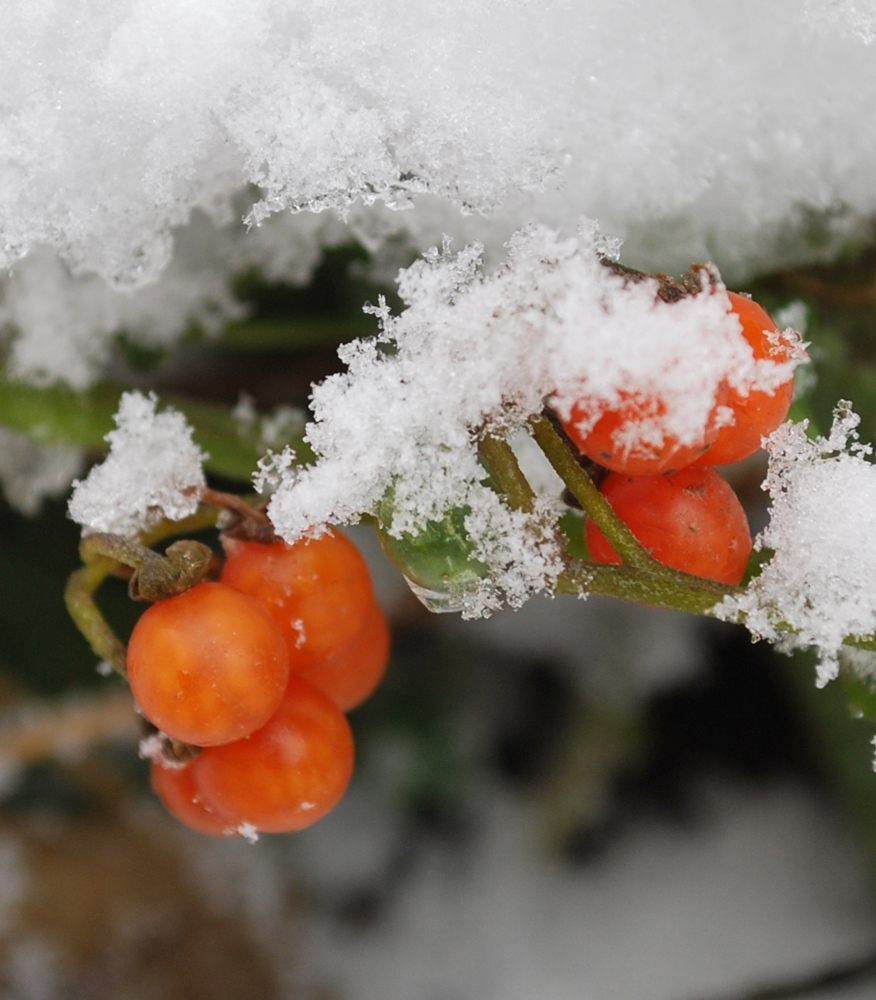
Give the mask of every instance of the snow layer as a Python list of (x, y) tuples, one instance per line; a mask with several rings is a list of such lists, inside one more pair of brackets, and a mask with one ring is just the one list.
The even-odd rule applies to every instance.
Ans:
[[(192, 316), (217, 322), (231, 309), (225, 282), (242, 258), (277, 262), (276, 243), (245, 232), (240, 217), (256, 223), (279, 211), (332, 211), (323, 223), (308, 215), (275, 229), (301, 252), (286, 255), (285, 273), (299, 277), (339, 229), (391, 254), (400, 234), (421, 250), (450, 233), (461, 242), (481, 239), (494, 261), (511, 232), (531, 223), (549, 224), (568, 236), (584, 214), (625, 239), (629, 262), (655, 269), (676, 270), (693, 260), (716, 259), (728, 275), (832, 253), (848, 235), (866, 233), (876, 202), (871, 180), (876, 147), (872, 100), (872, 5), (813, 0), (673, 2), (598, 0), (534, 5), (525, 0), (444, 0), (432, 3), (303, 0), (292, 8), (282, 0), (45, 0), (4, 5), (4, 58), (0, 73), (0, 269), (7, 269), (2, 319), (18, 332), (12, 368), (26, 375), (84, 383), (101, 369), (108, 328), (120, 326), (166, 339)], [(190, 225), (203, 226), (205, 215), (218, 234), (213, 257), (194, 269), (176, 266)], [(171, 294), (143, 295), (138, 290), (159, 279)], [(69, 281), (84, 281), (89, 294), (72, 293)]]
[(34, 515), (38, 513), (44, 499), (64, 496), (74, 477), (81, 473), (84, 463), (84, 456), (80, 450), (64, 446), (40, 446), (22, 434), (0, 428), (0, 485), (7, 501), (14, 507), (26, 515)]

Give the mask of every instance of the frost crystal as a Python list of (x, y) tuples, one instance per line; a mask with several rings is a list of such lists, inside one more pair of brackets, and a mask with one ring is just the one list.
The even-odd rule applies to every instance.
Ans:
[(772, 498), (770, 524), (756, 539), (756, 547), (772, 549), (775, 554), (744, 594), (726, 599), (718, 609), (722, 618), (743, 620), (755, 637), (766, 638), (786, 650), (811, 646), (819, 653), (818, 683), (821, 687), (837, 675), (839, 654), (846, 637), (876, 633), (876, 467), (868, 459), (872, 448), (856, 442), (859, 419), (847, 402), (838, 406), (829, 437), (808, 440), (804, 424), (785, 423), (766, 443), (771, 460), (765, 485)]
[(394, 318), (383, 304), (375, 310), (383, 327), (378, 338), (346, 344), (339, 352), (348, 369), (313, 389), (313, 421), (305, 434), (319, 461), (291, 474), (277, 487), (269, 513), (280, 534), (291, 542), (329, 522), (350, 523), (371, 512), (392, 489), (392, 534), (414, 533), (452, 508), (468, 508), (464, 524), (475, 545), (475, 556), (491, 568), (493, 591), (482, 593), (472, 614), (492, 608), (501, 593), (513, 606), (552, 583), (560, 567), (548, 530), (556, 514), (549, 501), (530, 514), (508, 510), (484, 483), (486, 474), (478, 458), (478, 439), (486, 432), (509, 438), (553, 396), (557, 409), (569, 411), (572, 400), (587, 400), (590, 422), (627, 395), (657, 396), (666, 407), (660, 415), (643, 418), (643, 430), (658, 443), (667, 432), (689, 442), (702, 434), (721, 382), (732, 372), (735, 385), (766, 385), (783, 365), (755, 363), (720, 285), (670, 303), (658, 299), (655, 279), (633, 281), (602, 262), (590, 237), (562, 239), (546, 229), (534, 229), (511, 241), (507, 265), (489, 276), (480, 271), (481, 247), (472, 244), (457, 255), (433, 250), (399, 277), (400, 291), (408, 309)]
[(108, 433), (106, 439), (110, 444), (110, 452), (103, 463), (93, 468), (85, 480), (76, 483), (69, 505), (69, 516), (84, 528), (85, 532), (109, 532), (131, 536), (158, 523), (164, 517), (179, 520), (195, 512), (198, 505), (197, 491), (205, 485), (202, 463), (205, 456), (192, 440), (192, 431), (182, 414), (172, 409), (156, 413), (157, 397), (152, 393), (148, 397), (138, 392), (123, 393), (116, 417), (117, 429)]

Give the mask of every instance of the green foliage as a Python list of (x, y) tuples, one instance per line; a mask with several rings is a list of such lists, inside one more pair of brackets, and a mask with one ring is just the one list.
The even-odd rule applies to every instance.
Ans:
[[(61, 386), (38, 387), (0, 377), (0, 425), (25, 434), (42, 444), (66, 444), (79, 446), (98, 453), (107, 450), (105, 436), (114, 426), (113, 419), (124, 387), (105, 383), (86, 392), (78, 393)], [(246, 423), (237, 418), (230, 409), (172, 396), (162, 396), (162, 402), (180, 409), (194, 429), (194, 440), (210, 455), (206, 465), (208, 470), (233, 480), (248, 482), (263, 451), (262, 428), (259, 422)], [(310, 453), (301, 436), (303, 427), (297, 425), (272, 442), (277, 451), (290, 444), (305, 461)]]

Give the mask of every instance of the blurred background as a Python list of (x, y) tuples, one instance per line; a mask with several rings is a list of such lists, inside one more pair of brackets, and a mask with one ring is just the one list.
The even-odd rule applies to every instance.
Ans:
[[(166, 815), (148, 788), (148, 767), (136, 754), (140, 728), (123, 685), (96, 672), (94, 656), (65, 614), (61, 592), (77, 563), (78, 528), (65, 518), (64, 484), (31, 492), (41, 453), (23, 451), (4, 481), (8, 499), (0, 507), (0, 989), (3, 1000), (64, 998), (266, 1000), (727, 1000), (816, 995), (837, 1000), (876, 997), (876, 796), (869, 694), (847, 677), (818, 692), (808, 656), (785, 657), (752, 642), (743, 628), (604, 600), (544, 599), (476, 623), (430, 614), (416, 601), (365, 525), (350, 530), (371, 565), (378, 596), (392, 623), (395, 643), (387, 679), (372, 699), (352, 714), (358, 757), (354, 783), (335, 813), (300, 835), (262, 836), (256, 845), (192, 834)], [(118, 335), (105, 381), (75, 401), (86, 462), (97, 460), (122, 387), (153, 389), (188, 413), (208, 451), (224, 457), (212, 485), (244, 493), (257, 451), (229, 430), (231, 412), (307, 406), (309, 386), (339, 368), (337, 344), (377, 329), (360, 304), (394, 292), (367, 279), (359, 245), (331, 250), (303, 288), (241, 274), (234, 293), (250, 314), (209, 341), (195, 327), (177, 348), (148, 351)], [(853, 399), (866, 441), (876, 439), (876, 251), (859, 241), (833, 267), (768, 274), (746, 287), (772, 312), (794, 303), (813, 347), (793, 415), (825, 431), (836, 399)], [(68, 420), (72, 394), (4, 382), (0, 416), (7, 426)], [(764, 459), (758, 457), (727, 471), (756, 528), (765, 522)], [(117, 580), (100, 591), (100, 604), (124, 636), (139, 613)]]

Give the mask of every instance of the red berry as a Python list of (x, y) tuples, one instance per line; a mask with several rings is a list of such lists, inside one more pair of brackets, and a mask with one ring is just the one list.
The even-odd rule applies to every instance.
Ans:
[(268, 610), (253, 598), (221, 583), (202, 583), (183, 594), (155, 603), (141, 616), (131, 636), (127, 657), (128, 675), (134, 697), (146, 717), (158, 728), (177, 740), (203, 747), (239, 740), (264, 725), (280, 704), (289, 674), (289, 657), (283, 636)]
[(166, 766), (153, 760), (151, 767), (151, 786), (167, 810), (180, 822), (201, 833), (217, 836), (233, 836), (237, 832), (228, 822), (211, 811), (203, 802), (194, 783), (192, 772), (192, 763), (182, 767)]
[(386, 618), (380, 606), (375, 602), (365, 627), (349, 648), (329, 660), (301, 672), (300, 676), (327, 695), (342, 712), (347, 712), (359, 705), (371, 695), (384, 676), (389, 659), (390, 643), (390, 633)]
[(339, 801), (350, 780), (353, 764), (353, 738), (346, 718), (326, 696), (294, 674), (279, 709), (264, 727), (246, 739), (229, 744), (205, 749), (192, 764), (194, 782), (204, 802), (217, 814), (222, 816), (235, 828), (247, 823), (261, 832), (287, 832), (301, 829), (320, 819)]
[[(762, 438), (770, 434), (785, 420), (792, 401), (794, 382), (792, 375), (772, 392), (754, 389), (744, 397), (731, 388), (727, 402), (734, 412), (735, 422), (720, 429), (714, 442), (707, 452), (697, 459), (697, 465), (722, 465), (740, 461), (761, 448)], [(794, 344), (786, 338), (761, 306), (744, 296), (728, 291), (732, 312), (736, 314), (742, 325), (742, 333), (751, 347), (756, 360), (767, 358), (777, 362), (789, 361), (794, 355)]]
[(221, 576), (222, 582), (259, 600), (272, 613), (288, 644), (291, 672), (296, 673), (312, 668), (345, 652), (365, 628), (374, 602), (373, 591), (368, 568), (355, 546), (341, 533), (329, 533), (317, 539), (303, 540), (293, 545), (281, 541), (265, 544), (226, 537), (222, 541), (228, 557)]
[(587, 421), (588, 409), (584, 403), (576, 403), (572, 409), (570, 419), (562, 422), (566, 432), (582, 453), (601, 465), (615, 472), (635, 476), (658, 475), (685, 467), (708, 451), (718, 432), (716, 421), (717, 407), (724, 402), (726, 387), (721, 385), (718, 399), (702, 434), (693, 443), (682, 443), (678, 436), (662, 430), (660, 425), (666, 413), (666, 403), (657, 397), (627, 396), (619, 406), (604, 412), (587, 433), (582, 433), (578, 424)]
[[(633, 477), (612, 473), (607, 476), (600, 489), (616, 513), (627, 525), (636, 538), (659, 562), (694, 575), (733, 585), (741, 583), (752, 546), (746, 515), (733, 490), (713, 469), (689, 467), (676, 473), (653, 477)], [(620, 564), (621, 560), (592, 520), (587, 518), (585, 536), (591, 558), (600, 563)]]

